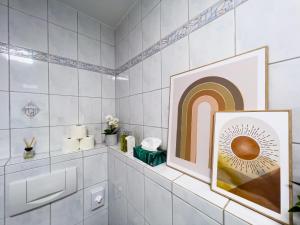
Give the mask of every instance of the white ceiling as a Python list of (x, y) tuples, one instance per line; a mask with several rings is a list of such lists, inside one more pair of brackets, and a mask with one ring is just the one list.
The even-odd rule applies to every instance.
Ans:
[(76, 9), (96, 18), (102, 22), (112, 27), (115, 27), (130, 8), (136, 0), (59, 0), (69, 5)]

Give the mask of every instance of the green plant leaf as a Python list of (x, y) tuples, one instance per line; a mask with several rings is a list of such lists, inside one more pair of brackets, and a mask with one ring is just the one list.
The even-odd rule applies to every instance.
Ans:
[(300, 207), (299, 206), (295, 206), (293, 207), (288, 211), (291, 212), (300, 212)]

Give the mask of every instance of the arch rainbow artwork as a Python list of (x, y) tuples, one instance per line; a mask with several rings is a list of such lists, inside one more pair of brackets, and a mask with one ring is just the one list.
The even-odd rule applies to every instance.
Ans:
[(211, 181), (212, 141), (213, 121), (214, 112), (223, 111), (266, 110), (267, 84), (267, 48), (261, 48), (256, 50), (227, 59), (170, 77), (170, 102), (168, 140), (168, 151), (167, 164), (172, 167), (208, 183), (212, 182)]

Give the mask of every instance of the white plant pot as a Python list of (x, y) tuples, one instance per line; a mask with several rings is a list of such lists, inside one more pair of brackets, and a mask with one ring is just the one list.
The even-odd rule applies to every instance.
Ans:
[(107, 146), (110, 146), (117, 145), (118, 141), (117, 136), (117, 134), (113, 134), (109, 135), (106, 134), (105, 137), (105, 142)]

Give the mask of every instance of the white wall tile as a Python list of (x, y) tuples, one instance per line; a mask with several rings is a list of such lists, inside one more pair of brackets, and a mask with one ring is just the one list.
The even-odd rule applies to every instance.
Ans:
[(83, 191), (81, 190), (74, 194), (70, 195), (70, 196), (60, 200), (51, 204), (51, 224), (54, 225), (73, 225), (77, 224), (83, 220)]
[(119, 118), (121, 123), (129, 123), (130, 121), (130, 102), (129, 97), (123, 97), (125, 98), (120, 98), (119, 101)]
[(0, 5), (0, 41), (6, 43), (8, 43), (8, 8), (6, 6)]
[(173, 224), (176, 225), (196, 225), (200, 224), (211, 225), (217, 225), (220, 223), (218, 223), (212, 219), (183, 201), (177, 197), (173, 195)]
[(186, 37), (169, 46), (162, 51), (162, 87), (169, 87), (170, 83), (170, 76), (177, 74), (181, 72), (186, 71), (189, 69), (189, 48), (188, 37)]
[(10, 0), (10, 7), (11, 7), (24, 12), (25, 13), (30, 15), (39, 17), (46, 20), (47, 18), (47, 0)]
[(145, 192), (144, 194), (145, 183), (144, 179), (145, 179), (143, 174), (139, 172), (135, 169), (130, 166), (127, 166), (127, 198), (131, 205), (137, 210), (139, 214), (143, 216), (144, 214), (144, 198)]
[(248, 225), (250, 224), (246, 222), (230, 213), (226, 211), (225, 210), (224, 217), (224, 225)]
[(49, 128), (45, 127), (41, 128), (34, 128), (16, 129), (12, 129), (11, 132), (11, 156), (14, 157), (22, 157), (24, 151), (25, 145), (23, 139), (25, 138), (29, 144), (33, 137), (35, 138), (34, 150), (36, 154), (49, 153)]
[(101, 58), (100, 51), (100, 42), (87, 37), (82, 35), (78, 35), (78, 59), (81, 61), (96, 65), (100, 65)]
[(162, 71), (161, 64), (161, 54), (159, 53), (156, 54), (150, 57), (143, 61), (143, 91), (149, 91), (161, 88), (161, 79), (162, 81), (161, 74), (161, 69)]
[(217, 0), (200, 0), (202, 1), (196, 0), (189, 0), (189, 18), (191, 19), (199, 15), (204, 11), (219, 1)]
[(154, 7), (155, 6), (161, 1), (159, 0), (142, 0), (142, 17), (145, 17)]
[(28, 61), (23, 61), (22, 62), (23, 58), (15, 56), (10, 56), (10, 91), (18, 91), (36, 93), (48, 93), (48, 63), (31, 59), (26, 63)]
[(105, 118), (107, 115), (111, 115), (115, 116), (116, 112), (115, 114), (115, 100), (113, 99), (102, 99), (102, 122), (105, 123)]
[(131, 131), (133, 136), (135, 137), (135, 142), (136, 146), (141, 144), (141, 143), (143, 139), (143, 126), (137, 125), (131, 125), (130, 128)]
[(0, 74), (0, 90), (8, 90), (8, 76), (9, 78), (8, 71), (8, 55), (6, 54), (1, 53), (0, 56), (0, 69), (1, 67)]
[(145, 216), (146, 220), (150, 222), (151, 225), (171, 225), (172, 223), (172, 197), (170, 192), (163, 188), (159, 185), (155, 183), (151, 180), (149, 178), (145, 177)]
[(126, 71), (120, 74), (116, 77), (116, 96), (119, 97), (125, 97), (129, 95), (129, 70)]
[(162, 127), (167, 128), (168, 128), (168, 124), (169, 110), (169, 88), (164, 88), (166, 89), (162, 89)]
[(62, 151), (63, 143), (63, 138), (66, 137), (70, 137), (70, 126), (56, 126), (54, 127), (50, 127), (50, 151)]
[(95, 72), (84, 70), (78, 70), (79, 76), (79, 96), (96, 97), (101, 97), (101, 86), (102, 78), (101, 74)]
[[(143, 95), (141, 94), (137, 94), (139, 95), (134, 95), (129, 97), (130, 99), (130, 123), (132, 124), (143, 125)], [(145, 104), (147, 104), (146, 101)]]
[[(44, 126), (48, 126), (49, 124), (48, 100), (48, 96), (43, 94), (37, 94), (15, 93), (11, 93), (11, 127), (14, 128), (37, 127)], [(28, 103), (32, 103), (36, 105), (40, 110), (38, 114), (32, 118), (27, 117), (23, 111), (23, 107), (27, 105)]]
[(69, 95), (73, 95), (77, 96), (78, 94), (78, 74), (77, 69), (65, 66), (54, 64), (49, 64), (49, 80), (50, 94)]
[(94, 215), (91, 216), (87, 218), (85, 218), (84, 225), (108, 225), (108, 211), (109, 210), (106, 209), (102, 210)]
[(100, 154), (84, 158), (84, 187), (88, 187), (94, 185), (103, 181), (107, 180), (107, 153), (102, 153), (104, 154)]
[(130, 94), (137, 94), (142, 92), (142, 62), (130, 68), (129, 84), (130, 88)]
[(78, 32), (85, 35), (97, 40), (100, 40), (100, 24), (98, 21), (91, 17), (83, 13), (78, 12)]
[[(238, 7), (236, 11), (237, 51), (239, 53), (244, 52), (261, 47), (266, 45), (269, 46), (269, 60), (272, 62), (299, 56), (300, 52), (299, 40), (300, 38), (300, 31), (294, 28), (300, 26), (300, 13), (299, 15), (300, 5), (298, 0), (292, 0), (288, 2), (284, 2), (279, 0), (268, 0), (264, 1), (256, 0), (252, 1), (249, 1)], [(249, 18), (253, 18), (250, 23)]]
[(144, 224), (144, 220), (143, 216), (140, 215), (135, 208), (133, 208), (128, 202), (127, 209), (127, 225), (142, 225)]
[(0, 112), (0, 129), (9, 129), (9, 94), (8, 92), (4, 92), (0, 91), (0, 100), (2, 107), (1, 105)]
[(8, 5), (8, 0), (0, 0), (0, 4), (1, 3), (5, 5)]
[(293, 145), (292, 146), (293, 151), (292, 154), (292, 160), (293, 176), (293, 181), (300, 182), (300, 171), (299, 173), (300, 169), (300, 146), (299, 144), (295, 144)]
[(137, 0), (135, 4), (130, 11), (128, 16), (129, 30), (130, 31), (138, 24), (141, 22), (141, 0)]
[[(103, 182), (98, 184), (97, 184), (85, 189), (84, 192), (84, 218), (97, 214), (102, 211), (106, 208), (108, 207), (108, 186), (107, 182)], [(104, 205), (99, 208), (92, 210), (91, 204), (93, 200), (92, 197), (92, 193), (95, 189), (96, 190), (100, 188), (103, 188), (105, 192), (105, 193), (103, 197)]]
[(103, 142), (102, 139), (102, 132), (103, 134), (102, 128), (102, 124), (88, 124), (86, 125), (87, 129), (88, 135), (94, 135), (96, 144), (99, 144)]
[(115, 33), (113, 29), (107, 26), (102, 24), (101, 27), (101, 41), (102, 41), (108, 44), (115, 45)]
[(188, 21), (188, 0), (162, 0), (161, 3), (161, 36), (164, 37), (181, 26)]
[(64, 169), (70, 167), (76, 167), (77, 173), (77, 186), (78, 190), (81, 190), (83, 187), (83, 162), (82, 158), (80, 158), (78, 159), (70, 160), (59, 163), (51, 164), (51, 170), (52, 172), (57, 170)]
[(127, 221), (127, 202), (125, 198), (125, 197), (118, 195), (113, 194), (117, 192), (113, 186), (112, 186), (110, 190), (109, 197), (109, 224), (112, 225), (124, 225), (124, 222)]
[[(5, 208), (4, 203), (4, 196), (5, 198), (4, 191), (4, 176), (0, 176), (0, 218), (4, 218), (4, 209), (5, 211), (4, 206)], [(1, 221), (0, 223), (1, 225)], [(4, 225), (4, 223), (2, 224)]]
[(68, 125), (77, 124), (78, 120), (78, 97), (64, 96), (51, 95), (50, 98), (50, 124), (51, 126), (64, 125)]
[(144, 127), (143, 132), (143, 138), (151, 137), (155, 137), (161, 139), (162, 139), (162, 130), (161, 128), (153, 127), (144, 126), (143, 129)]
[(193, 68), (208, 64), (217, 61), (234, 55), (234, 12), (228, 12), (228, 13), (198, 30), (190, 34), (190, 64), (191, 68)]
[(0, 147), (1, 145), (0, 152), (0, 158), (2, 159), (7, 158), (5, 159), (9, 158), (10, 154), (10, 151), (9, 136), (10, 138), (9, 134), (9, 130), (0, 130)]
[(127, 191), (126, 192), (127, 186), (127, 167), (125, 162), (116, 157), (113, 157), (112, 161), (112, 165), (109, 168), (113, 170), (109, 172), (113, 175), (111, 175), (111, 179), (108, 181), (112, 184), (113, 184), (116, 189), (113, 198), (117, 198), (121, 195), (126, 197)]
[(52, 24), (49, 24), (49, 53), (52, 54), (77, 60), (77, 34), (74, 32)]
[(59, 25), (72, 30), (75, 31), (77, 31), (77, 11), (69, 6), (59, 1), (55, 0), (49, 0), (48, 3), (48, 11), (49, 21), (51, 22)]
[(26, 222), (26, 224), (35, 225), (33, 224), (46, 225), (50, 225), (50, 207), (51, 206), (47, 205), (46, 206), (24, 213), (14, 217), (8, 217), (7, 216), (5, 225), (17, 225), (24, 224), (25, 220)]
[(128, 16), (125, 16), (125, 18), (123, 20), (118, 26), (116, 30), (116, 41), (118, 42), (123, 39), (128, 35), (129, 29)]
[(105, 98), (115, 98), (115, 76), (108, 75), (104, 75), (103, 73), (102, 78), (102, 97)]
[(80, 124), (89, 123), (101, 123), (101, 98), (96, 98), (80, 97), (79, 100), (79, 122)]
[(164, 150), (168, 150), (168, 129), (162, 129), (162, 141), (161, 148)]
[(157, 5), (144, 19), (142, 23), (143, 41), (143, 50), (147, 49), (155, 43), (160, 40), (161, 37), (160, 32), (160, 5)]
[(117, 43), (116, 47), (117, 61), (117, 66), (120, 66), (126, 63), (129, 59), (129, 45), (128, 36), (126, 36), (126, 37), (118, 42)]
[(10, 39), (10, 43), (14, 45), (31, 49), (38, 50), (45, 52), (47, 52), (47, 23), (43, 20), (38, 19), (34, 17), (26, 15), (22, 13), (12, 9), (10, 9), (9, 20), (10, 31), (9, 35)]
[(142, 52), (142, 25), (140, 22), (129, 34), (129, 54), (130, 58), (132, 58), (136, 56)]
[(300, 90), (298, 86), (300, 79), (300, 67), (299, 69), (300, 63), (300, 59), (295, 59), (297, 60), (293, 60), (276, 64), (270, 65), (269, 70), (269, 105), (270, 109), (292, 109), (292, 113), (293, 139), (294, 142), (300, 142), (300, 103), (298, 100), (300, 94)]
[(115, 69), (115, 47), (109, 44), (107, 44), (103, 42), (101, 42), (101, 60), (102, 66), (113, 69)]
[(155, 91), (146, 93), (143, 93), (143, 103), (144, 121), (144, 125), (151, 126), (160, 127), (161, 125), (161, 90), (159, 90)]

